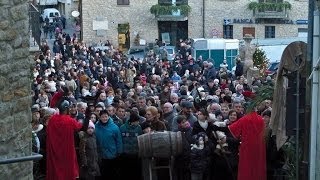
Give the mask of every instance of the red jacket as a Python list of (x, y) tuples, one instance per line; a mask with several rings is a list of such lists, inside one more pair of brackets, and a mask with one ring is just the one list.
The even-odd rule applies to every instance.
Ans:
[(47, 140), (46, 144), (47, 152), (47, 171), (46, 180), (75, 180), (79, 175), (79, 171), (76, 154), (74, 142), (74, 133), (82, 128), (82, 124), (77, 122), (76, 120), (72, 118), (68, 115), (62, 115), (56, 114), (58, 115), (53, 115), (49, 121), (46, 131), (47, 131)]
[(255, 112), (246, 115), (230, 125), (229, 128), (230, 131), (234, 137), (241, 140), (239, 155), (238, 176), (238, 180), (266, 180), (266, 149), (264, 135), (264, 131), (265, 125), (263, 120), (261, 116), (260, 116)]

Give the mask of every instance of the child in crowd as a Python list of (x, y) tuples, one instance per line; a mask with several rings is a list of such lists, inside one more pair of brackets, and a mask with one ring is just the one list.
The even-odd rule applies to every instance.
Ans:
[(96, 176), (100, 176), (100, 172), (98, 164), (98, 157), (96, 139), (94, 132), (95, 127), (94, 123), (90, 120), (89, 123), (88, 128), (86, 132), (83, 131), (79, 132), (80, 140), (79, 150), (80, 154), (80, 177), (86, 180), (94, 180)]
[(196, 143), (191, 145), (190, 162), (191, 180), (202, 180), (204, 176), (208, 169), (210, 149), (207, 143), (208, 142), (208, 138), (204, 132), (201, 132), (196, 135), (195, 136)]
[[(223, 153), (229, 153), (228, 148), (227, 150), (228, 144), (226, 142), (226, 134), (224, 132), (218, 131), (213, 132), (213, 133), (219, 141), (219, 142), (216, 146), (215, 154), (216, 153), (218, 154)], [(219, 127), (225, 127), (227, 126), (226, 119), (224, 122), (223, 117), (223, 116), (221, 111), (216, 111), (215, 113), (216, 119), (217, 120), (213, 122), (213, 124)]]

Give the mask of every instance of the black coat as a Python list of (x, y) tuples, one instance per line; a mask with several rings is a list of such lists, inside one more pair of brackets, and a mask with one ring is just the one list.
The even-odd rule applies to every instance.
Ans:
[(238, 62), (236, 66), (235, 75), (236, 77), (244, 75), (243, 74), (243, 63), (239, 62), (239, 64)]
[(80, 138), (80, 146), (79, 150), (80, 156), (80, 176), (84, 178), (99, 176), (100, 174), (100, 170), (98, 164), (98, 157), (97, 148), (96, 139), (95, 135), (88, 135), (87, 133), (81, 132)]
[(201, 127), (198, 121), (197, 121), (193, 124), (192, 135), (196, 135), (200, 133), (201, 132), (202, 132), (206, 133), (207, 137), (208, 135), (209, 141), (210, 139), (215, 146), (217, 140), (214, 136), (212, 132), (213, 130), (213, 124), (209, 122), (208, 121), (208, 126), (206, 130)]
[(234, 138), (230, 132), (229, 130), (228, 132), (226, 132), (227, 139), (228, 149), (231, 153), (220, 156), (214, 153), (212, 155), (212, 161), (211, 170), (212, 174), (211, 179), (216, 180), (214, 179), (234, 180), (237, 178), (237, 170), (239, 158), (238, 154), (239, 152), (239, 148), (240, 142), (239, 140)]
[(190, 169), (191, 173), (203, 173), (207, 171), (209, 164), (209, 156), (210, 152), (209, 148), (205, 146), (203, 149), (201, 149), (193, 148), (190, 153)]

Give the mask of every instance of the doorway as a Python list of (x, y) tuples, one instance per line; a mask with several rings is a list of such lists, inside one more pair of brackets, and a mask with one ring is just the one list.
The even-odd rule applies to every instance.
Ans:
[[(185, 21), (158, 21), (159, 40), (162, 41), (164, 40), (169, 42), (167, 43), (174, 46), (176, 46), (180, 38), (184, 40), (188, 38), (188, 22), (187, 20)], [(165, 38), (165, 39), (162, 38), (166, 37)]]
[(130, 47), (130, 28), (129, 23), (125, 23), (127, 24), (118, 24), (118, 46), (120, 51), (127, 51)]

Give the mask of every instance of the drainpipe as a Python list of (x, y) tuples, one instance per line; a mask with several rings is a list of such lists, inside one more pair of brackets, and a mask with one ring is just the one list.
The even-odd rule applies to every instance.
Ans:
[(318, 69), (319, 61), (319, 11), (317, 8), (314, 12), (314, 21), (309, 23), (314, 23), (313, 42), (313, 57), (312, 84), (312, 103), (310, 131), (310, 152), (309, 157), (310, 161), (309, 172), (309, 180), (316, 180), (320, 178), (316, 173), (320, 173), (316, 170), (320, 168), (316, 166), (319, 164), (317, 162), (319, 154), (317, 154), (317, 137), (319, 133), (318, 130), (318, 118), (319, 120), (318, 112), (318, 108), (320, 103), (319, 100), (319, 73)]
[(203, 28), (202, 31), (203, 29), (202, 36), (204, 39), (205, 37), (205, 0), (203, 0), (202, 11), (202, 18)]

